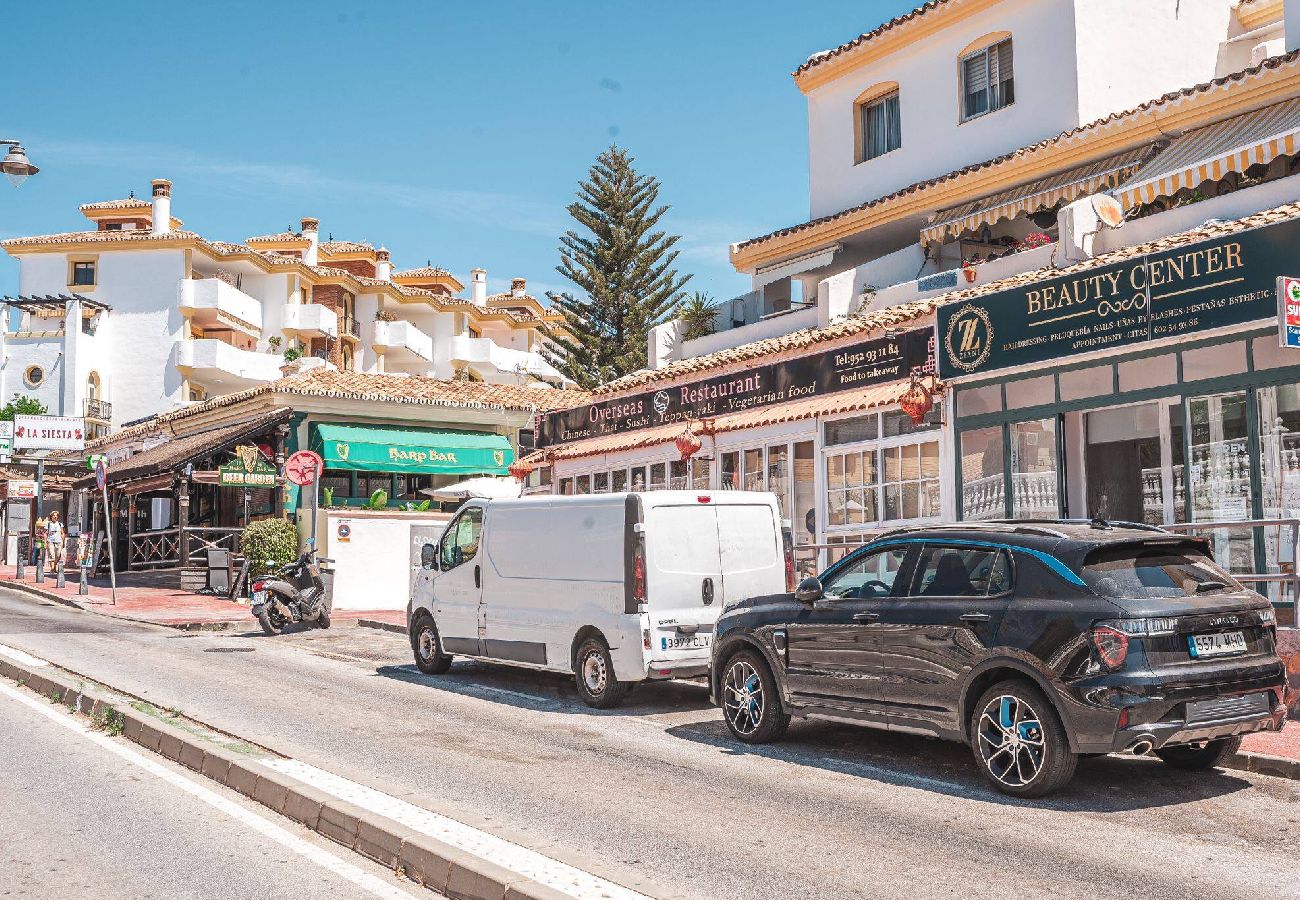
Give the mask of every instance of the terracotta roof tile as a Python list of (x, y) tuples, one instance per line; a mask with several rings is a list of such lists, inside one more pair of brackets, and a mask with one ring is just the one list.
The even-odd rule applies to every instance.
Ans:
[(117, 241), (159, 241), (173, 239), (185, 239), (202, 240), (196, 233), (188, 231), (173, 231), (162, 234), (154, 234), (145, 228), (134, 230), (90, 231), (70, 232), (21, 237), (0, 241), (0, 246), (5, 248), (36, 244), (62, 242), (89, 243)]
[(81, 212), (140, 210), (152, 211), (152, 205), (149, 201), (139, 198), (131, 197), (122, 199), (82, 204), (79, 208)]
[(285, 231), (279, 233), (256, 236), (247, 238), (245, 242), (249, 244), (264, 243), (279, 243), (290, 242), (301, 243), (304, 247), (310, 244), (310, 239), (306, 237), (300, 232)]
[[(751, 409), (718, 417), (712, 421), (714, 432), (720, 433), (778, 424), (820, 416), (848, 413), (897, 404), (909, 385), (903, 381), (892, 383)], [(525, 458), (534, 464), (548, 460), (561, 460), (614, 453), (671, 442), (688, 427), (688, 423), (678, 423), (582, 440), (537, 451)], [(689, 425), (698, 435), (700, 427), (698, 423)]]
[[(1259, 65), (1154, 98), (1133, 108), (1113, 113), (1089, 123), (1063, 132), (1039, 142), (981, 162), (972, 164), (936, 177), (917, 182), (893, 192), (846, 209), (733, 244), (733, 251), (815, 228), (900, 199), (906, 196), (991, 168), (1003, 165), (1043, 151), (1053, 150), (1081, 135), (1107, 126), (1122, 124), (1123, 120), (1144, 112), (1162, 107), (1184, 98), (1206, 93), (1219, 87), (1251, 78), (1265, 71), (1293, 66), (1300, 58), (1300, 49), (1264, 60)], [(949, 0), (934, 0), (941, 3)]]
[(895, 17), (874, 29), (832, 49), (813, 54), (791, 74), (796, 77), (813, 68), (833, 58), (844, 54), (876, 38), (951, 2), (955, 0), (931, 0), (909, 12)]
[(319, 244), (319, 252), (326, 254), (363, 253), (374, 253), (375, 249), (371, 244), (367, 243), (340, 240), (336, 241), (324, 241)]
[(877, 311), (849, 316), (825, 328), (809, 328), (696, 357), (671, 363), (659, 369), (635, 372), (597, 387), (592, 393), (599, 395), (611, 394), (704, 371), (721, 369), (780, 353), (804, 348), (841, 338), (856, 336), (875, 331), (915, 324), (933, 313), (938, 304), (938, 299), (926, 299), (890, 307)]
[(426, 266), (393, 272), (393, 278), (430, 278), (445, 277), (450, 275), (449, 271), (440, 267)]

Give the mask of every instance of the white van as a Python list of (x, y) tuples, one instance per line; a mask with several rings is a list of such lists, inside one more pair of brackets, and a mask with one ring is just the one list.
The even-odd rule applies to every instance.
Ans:
[(723, 609), (746, 597), (784, 592), (793, 577), (793, 560), (782, 534), (776, 497), (767, 492), (662, 491), (468, 502), (449, 523), (438, 544), (425, 544), (408, 611), (408, 627), (417, 666), (429, 675), (445, 673), (454, 655), (575, 675), (579, 693), (590, 706), (605, 708), (616, 706), (636, 681), (706, 674), (715, 622)]

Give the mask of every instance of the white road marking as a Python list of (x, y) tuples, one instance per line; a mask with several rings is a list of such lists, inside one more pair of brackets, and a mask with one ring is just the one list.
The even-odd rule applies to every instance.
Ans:
[(263, 765), (295, 778), (329, 794), (395, 821), (411, 829), (452, 845), (575, 898), (608, 898), (612, 900), (650, 900), (646, 896), (529, 849), (379, 791), (294, 759), (268, 759), (261, 761)]
[(48, 662), (28, 654), (18, 649), (0, 643), (0, 654), (26, 665), (41, 667), (49, 666)]
[(415, 896), (291, 833), (284, 828), (149, 758), (125, 743), (94, 731), (59, 707), (44, 703), (6, 684), (0, 684), (0, 693), (22, 703), (49, 719), (73, 731), (97, 745), (225, 813), (242, 824), (357, 886), (370, 895), (382, 898), (404, 898), (412, 900)]

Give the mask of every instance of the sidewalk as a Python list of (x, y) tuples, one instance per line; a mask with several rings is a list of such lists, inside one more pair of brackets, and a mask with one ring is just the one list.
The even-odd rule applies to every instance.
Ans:
[[(256, 627), (247, 606), (218, 596), (196, 593), (154, 584), (140, 584), (133, 575), (120, 574), (116, 605), (112, 601), (112, 593), (107, 579), (97, 578), (92, 581), (88, 595), (79, 595), (75, 573), (70, 573), (63, 589), (56, 589), (54, 576), (47, 574), (42, 584), (35, 583), (35, 568), (27, 566), (22, 583), (17, 581), (15, 566), (0, 566), (0, 585), (11, 587), (71, 606), (122, 619), (185, 629), (222, 629), (234, 627)], [(403, 611), (384, 610), (380, 611), (339, 610), (331, 614), (334, 621), (368, 620), (399, 625), (404, 631), (405, 619)]]

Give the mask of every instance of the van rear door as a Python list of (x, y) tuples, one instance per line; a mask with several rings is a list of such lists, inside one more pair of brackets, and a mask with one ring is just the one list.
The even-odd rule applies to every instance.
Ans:
[(687, 504), (648, 506), (645, 523), (646, 545), (648, 627), (651, 633), (651, 659), (656, 660), (675, 660), (707, 654), (711, 644), (713, 625), (721, 609), (722, 581), (717, 513), (714, 506), (697, 502)]
[(722, 591), (717, 605), (720, 610), (749, 597), (780, 593), (786, 589), (784, 550), (778, 528), (776, 513), (771, 504), (761, 503), (735, 504), (725, 503), (716, 506), (719, 537), (720, 567), (722, 574)]

